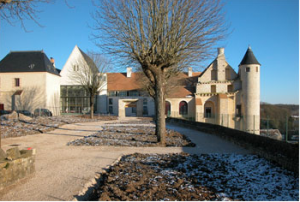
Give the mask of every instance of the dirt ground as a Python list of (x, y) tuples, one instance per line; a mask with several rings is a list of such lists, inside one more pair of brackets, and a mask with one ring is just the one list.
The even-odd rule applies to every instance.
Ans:
[(49, 132), (54, 130), (65, 124), (78, 123), (89, 122), (102, 121), (106, 121), (117, 120), (117, 117), (113, 116), (96, 116), (92, 119), (87, 115), (78, 115), (76, 116), (67, 116), (45, 117), (38, 117), (34, 118), (26, 117), (26, 119), (6, 119), (3, 117), (1, 117), (0, 123), (1, 136), (2, 138), (17, 137), (36, 134)]
[[(135, 126), (111, 126), (113, 125), (104, 126), (102, 130), (89, 136), (70, 142), (66, 145), (71, 146), (124, 146), (145, 147), (149, 147), (149, 146), (153, 147), (158, 146), (157, 140), (157, 136), (155, 134), (155, 129), (154, 125), (148, 126), (142, 125), (135, 123)], [(166, 146), (171, 147), (194, 147), (195, 145), (190, 139), (180, 133), (173, 130), (168, 130), (167, 128), (166, 135)]]
[(38, 133), (31, 135), (2, 139), (2, 149), (5, 150), (17, 146), (21, 149), (31, 147), (37, 150), (35, 163), (36, 173), (25, 180), (18, 183), (4, 191), (0, 191), (0, 200), (5, 201), (49, 201), (78, 200), (84, 198), (86, 192), (95, 182), (95, 177), (105, 170), (121, 156), (135, 153), (150, 154), (165, 154), (187, 152), (193, 154), (202, 154), (216, 152), (221, 154), (226, 153), (233, 153), (248, 154), (248, 151), (234, 144), (217, 137), (197, 131), (177, 126), (168, 126), (190, 138), (196, 145), (196, 147), (133, 147), (101, 146), (94, 147), (88, 146), (66, 146), (67, 143), (99, 132), (104, 127), (121, 125), (134, 126), (136, 123), (145, 121), (134, 118), (127, 118), (122, 120), (91, 122), (66, 124), (56, 129), (42, 134)]
[(101, 185), (98, 189), (96, 194), (89, 200), (112, 201), (131, 201), (135, 200), (142, 201), (221, 201), (225, 200), (252, 201), (265, 201), (272, 200), (281, 201), (287, 200), (291, 201), (295, 200), (299, 200), (299, 186), (298, 177), (293, 173), (280, 168), (265, 160), (254, 155), (216, 154), (212, 154), (190, 155), (185, 152), (180, 154), (165, 154), (161, 155), (153, 154), (136, 154), (124, 156), (117, 165), (111, 168), (110, 172), (103, 175)]

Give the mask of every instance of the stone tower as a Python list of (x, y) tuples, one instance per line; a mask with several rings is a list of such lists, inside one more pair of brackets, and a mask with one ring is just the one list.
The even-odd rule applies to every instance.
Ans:
[(239, 66), (240, 77), (242, 84), (242, 97), (241, 101), (242, 101), (243, 129), (251, 133), (260, 134), (260, 66), (261, 66), (254, 55), (250, 46), (244, 56)]

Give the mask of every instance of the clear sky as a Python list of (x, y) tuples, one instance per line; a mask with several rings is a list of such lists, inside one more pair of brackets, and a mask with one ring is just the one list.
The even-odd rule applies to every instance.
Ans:
[[(262, 64), (261, 69), (261, 101), (276, 104), (280, 103), (285, 104), (299, 104), (299, 4), (298, 0), (224, 0), (225, 4), (224, 10), (232, 32), (226, 40), (219, 43), (217, 47), (224, 47), (227, 60), (232, 67), (237, 71), (240, 63), (249, 45), (250, 45), (258, 61)], [(68, 3), (75, 8), (68, 7), (63, 0), (56, 0), (55, 3), (42, 5), (39, 9), (44, 11), (38, 14), (39, 18), (38, 21), (45, 27), (41, 27), (30, 21), (25, 21), (25, 27), (31, 32), (25, 32), (18, 22), (13, 26), (4, 21), (0, 21), (0, 59), (6, 56), (10, 51), (25, 50), (44, 50), (48, 57), (54, 57), (56, 62), (56, 67), (60, 69), (63, 67), (75, 45), (78, 45), (83, 51), (92, 50), (97, 51), (98, 49), (90, 39), (90, 35), (93, 31), (89, 26), (93, 24), (93, 20), (90, 14), (95, 8), (90, 0), (68, 0)], [(203, 62), (202, 66), (207, 66), (212, 60)]]

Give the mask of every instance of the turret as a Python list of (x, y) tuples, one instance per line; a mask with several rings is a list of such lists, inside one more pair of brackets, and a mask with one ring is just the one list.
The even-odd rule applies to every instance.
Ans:
[(260, 134), (260, 66), (261, 66), (254, 55), (250, 46), (244, 56), (239, 66), (239, 72), (242, 84), (242, 105), (243, 125), (243, 129), (251, 133)]

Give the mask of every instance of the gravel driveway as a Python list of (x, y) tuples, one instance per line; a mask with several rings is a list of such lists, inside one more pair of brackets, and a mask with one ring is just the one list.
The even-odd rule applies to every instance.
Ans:
[[(9, 201), (39, 201), (72, 200), (85, 186), (90, 181), (100, 172), (115, 161), (122, 155), (136, 153), (160, 153), (158, 154), (183, 152), (194, 153), (231, 153), (246, 154), (248, 151), (215, 136), (205, 134), (201, 132), (188, 129), (184, 129), (177, 126), (171, 126), (169, 127), (180, 132), (188, 136), (197, 146), (193, 148), (170, 147), (166, 148), (148, 147), (109, 147), (105, 146), (95, 147), (81, 146), (83, 147), (66, 146), (67, 143), (74, 140), (91, 134), (101, 130), (104, 123), (117, 123), (118, 121), (104, 121), (100, 122), (95, 122), (71, 124), (65, 125), (53, 131), (47, 133), (20, 137), (3, 139), (2, 142), (2, 147), (5, 151), (14, 145), (18, 145), (20, 149), (28, 147), (36, 148), (37, 152), (36, 157), (36, 173), (26, 180), (7, 190), (0, 192), (0, 200)], [(126, 122), (136, 122), (137, 118), (128, 118)]]

